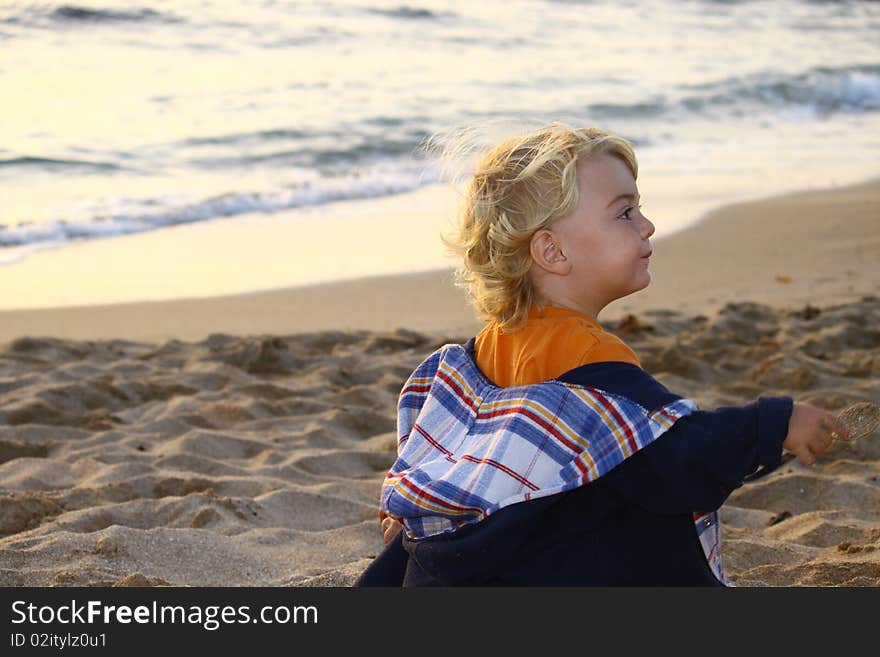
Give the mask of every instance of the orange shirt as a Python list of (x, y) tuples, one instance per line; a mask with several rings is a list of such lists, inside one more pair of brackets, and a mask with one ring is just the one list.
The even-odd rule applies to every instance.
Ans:
[(552, 306), (547, 306), (540, 310), (533, 308), (529, 313), (526, 324), (515, 332), (503, 333), (495, 322), (490, 322), (477, 334), (474, 346), (478, 368), (499, 387), (531, 384), (552, 379), (570, 370), (585, 364), (608, 361), (623, 361), (642, 367), (634, 352), (619, 338), (603, 329), (595, 319), (578, 311)]

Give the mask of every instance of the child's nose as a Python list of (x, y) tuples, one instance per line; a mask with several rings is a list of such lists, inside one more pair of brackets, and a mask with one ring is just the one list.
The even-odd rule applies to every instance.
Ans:
[(646, 239), (653, 235), (655, 231), (655, 227), (653, 223), (646, 217), (642, 215), (642, 228), (641, 232), (643, 239)]

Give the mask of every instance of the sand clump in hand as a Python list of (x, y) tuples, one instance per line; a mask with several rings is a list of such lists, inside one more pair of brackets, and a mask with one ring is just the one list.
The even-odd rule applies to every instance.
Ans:
[[(399, 331), (384, 333), (362, 331), (243, 337), (215, 334), (199, 342), (76, 341), (25, 337), (0, 348), (0, 586), (348, 586), (383, 547), (377, 519), (378, 488), (396, 453), (396, 398), (410, 371), (439, 345), (470, 338)], [(822, 308), (777, 309), (752, 303), (727, 304), (715, 317), (687, 316), (675, 311), (653, 311), (605, 325), (632, 345), (646, 369), (675, 392), (695, 399), (704, 408), (745, 403), (760, 395), (786, 395), (836, 411), (854, 402), (880, 400), (880, 299), (866, 296), (861, 302)], [(792, 463), (734, 492), (720, 512), (725, 531), (724, 556), (728, 575), (739, 585), (877, 586), (880, 582), (880, 440), (875, 437), (836, 446), (811, 469)]]

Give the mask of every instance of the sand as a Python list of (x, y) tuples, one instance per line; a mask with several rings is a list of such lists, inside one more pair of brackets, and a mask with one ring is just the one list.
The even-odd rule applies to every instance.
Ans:
[[(376, 514), (379, 484), (395, 453), (395, 399), (410, 370), (440, 344), (467, 340), (479, 326), (446, 269), (431, 272), (207, 299), (0, 313), (0, 586), (348, 586), (382, 547)], [(834, 410), (858, 401), (880, 401), (880, 185), (876, 181), (849, 188), (796, 194), (723, 208), (690, 230), (656, 241), (651, 288), (608, 307), (600, 321), (634, 347), (646, 369), (673, 390), (696, 400), (703, 408), (745, 403), (760, 395), (784, 394)], [(811, 469), (792, 463), (735, 491), (721, 510), (726, 571), (736, 584), (751, 586), (880, 586), (880, 434), (849, 445), (836, 445)]]

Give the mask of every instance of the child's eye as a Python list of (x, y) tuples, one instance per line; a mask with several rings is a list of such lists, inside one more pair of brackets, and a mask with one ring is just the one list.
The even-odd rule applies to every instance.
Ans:
[[(627, 207), (617, 218), (622, 219), (629, 221), (631, 220), (629, 213), (635, 208), (631, 207)], [(641, 204), (637, 206), (640, 211), (642, 206)]]

